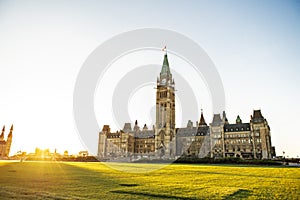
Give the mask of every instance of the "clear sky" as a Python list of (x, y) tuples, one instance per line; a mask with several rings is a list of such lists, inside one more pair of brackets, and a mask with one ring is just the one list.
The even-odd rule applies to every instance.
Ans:
[[(300, 1), (143, 1), (0, 1), (0, 95), (0, 125), (7, 125), (6, 136), (11, 123), (15, 125), (11, 155), (19, 150), (33, 152), (35, 147), (56, 149), (60, 152), (67, 150), (74, 154), (83, 149), (77, 135), (73, 117), (73, 92), (75, 80), (83, 63), (91, 52), (103, 42), (117, 34), (135, 29), (148, 27), (174, 30), (191, 38), (203, 47), (214, 63), (219, 72), (225, 88), (227, 114), (230, 122), (234, 122), (238, 113), (244, 122), (249, 121), (253, 110), (261, 108), (271, 127), (272, 141), (279, 156), (284, 150), (288, 156), (300, 156), (300, 130), (298, 123), (300, 112), (299, 74), (300, 70)], [(207, 121), (211, 120), (211, 114), (206, 114)]]

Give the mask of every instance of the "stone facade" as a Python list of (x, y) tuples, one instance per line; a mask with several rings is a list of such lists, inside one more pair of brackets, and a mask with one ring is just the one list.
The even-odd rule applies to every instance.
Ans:
[(4, 140), (5, 126), (3, 126), (2, 132), (0, 136), (0, 158), (7, 158), (9, 155), (10, 150), (12, 141), (12, 139), (13, 125), (12, 125), (6, 141)]
[(214, 114), (212, 122), (208, 125), (205, 121), (202, 109), (199, 122), (194, 126), (190, 120), (185, 128), (175, 128), (175, 83), (170, 70), (167, 54), (165, 54), (161, 72), (157, 79), (156, 102), (156, 122), (151, 131), (146, 125), (141, 129), (136, 121), (133, 129), (130, 123), (125, 123), (124, 128), (116, 132), (111, 132), (109, 125), (104, 125), (102, 130), (99, 134), (98, 151), (98, 157), (102, 159), (121, 159), (148, 158), (173, 159), (182, 156), (197, 157), (201, 158), (206, 157), (218, 158), (231, 157), (239, 157), (247, 159), (269, 159), (275, 156), (275, 149), (271, 144), (271, 139), (270, 128), (267, 121), (262, 115), (260, 110), (254, 110), (249, 123), (243, 123), (238, 115), (235, 124), (230, 124), (227, 119), (225, 111), (221, 114)]
[(210, 125), (210, 129), (211, 147), (210, 156), (215, 158), (222, 157), (239, 157), (247, 159), (269, 159), (275, 156), (275, 148), (271, 146), (271, 139), (270, 128), (266, 119), (262, 115), (260, 110), (254, 110), (249, 123), (243, 123), (238, 115), (235, 124), (229, 124), (224, 111), (222, 117), (218, 114), (214, 115), (212, 123)]

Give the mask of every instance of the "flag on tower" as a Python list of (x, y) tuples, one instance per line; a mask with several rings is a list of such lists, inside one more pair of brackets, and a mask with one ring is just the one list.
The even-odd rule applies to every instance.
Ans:
[(166, 45), (162, 50), (162, 51), (166, 51), (167, 49)]

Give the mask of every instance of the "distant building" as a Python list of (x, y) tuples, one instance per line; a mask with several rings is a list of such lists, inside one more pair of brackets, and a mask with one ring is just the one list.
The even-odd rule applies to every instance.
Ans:
[(35, 156), (41, 158), (45, 158), (50, 157), (51, 154), (49, 149), (44, 149), (44, 150), (39, 148), (35, 148)]
[(205, 121), (202, 109), (199, 122), (194, 126), (192, 121), (188, 121), (186, 128), (175, 128), (175, 83), (170, 70), (167, 54), (165, 54), (163, 63), (160, 75), (157, 80), (156, 103), (156, 123), (152, 130), (149, 130), (146, 123), (141, 130), (136, 120), (134, 127), (132, 128), (130, 123), (125, 123), (124, 128), (116, 132), (111, 132), (109, 125), (104, 125), (102, 130), (99, 134), (98, 149), (98, 158), (111, 159), (139, 157), (158, 158), (168, 159), (182, 156), (195, 157), (210, 157), (214, 158), (237, 157), (248, 159), (269, 159), (275, 156), (275, 149), (271, 144), (271, 139), (270, 128), (267, 121), (262, 115), (260, 110), (254, 110), (249, 123), (243, 123), (238, 115), (235, 123), (231, 124), (227, 121), (225, 110), (222, 115), (218, 114), (214, 114), (212, 122), (208, 125)]
[(78, 153), (78, 157), (87, 157), (89, 155), (88, 152), (89, 151), (81, 151)]
[(7, 140), (6, 141), (4, 140), (5, 126), (3, 126), (2, 132), (0, 136), (0, 158), (7, 158), (9, 156), (12, 140), (13, 124), (10, 129), (10, 131), (7, 137)]
[(68, 151), (66, 149), (63, 154), (64, 157), (68, 157), (69, 155)]

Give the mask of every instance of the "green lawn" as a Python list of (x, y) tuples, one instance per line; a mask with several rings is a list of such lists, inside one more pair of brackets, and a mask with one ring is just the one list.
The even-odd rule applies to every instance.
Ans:
[[(128, 173), (112, 169), (100, 163), (77, 163), (55, 162), (0, 162), (0, 199), (93, 199), (243, 199), (300, 199), (300, 168), (276, 167), (239, 166), (219, 165), (195, 165), (173, 164), (152, 172), (144, 173)], [(113, 164), (119, 167), (121, 166), (125, 169), (137, 171), (137, 172), (150, 167), (157, 167), (157, 164)]]

